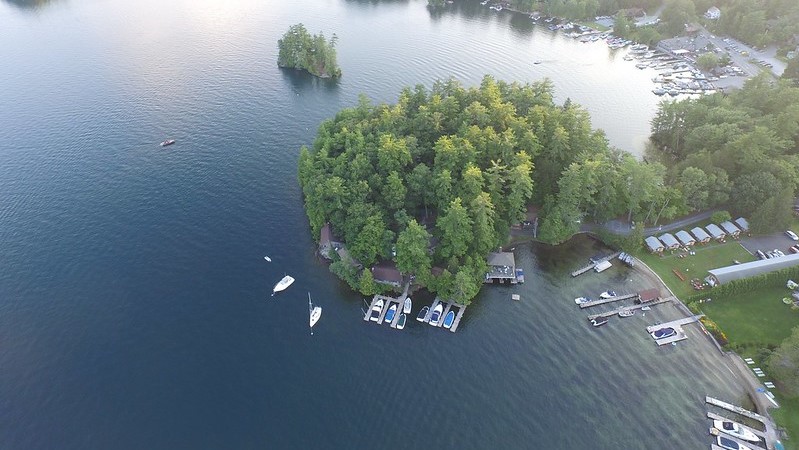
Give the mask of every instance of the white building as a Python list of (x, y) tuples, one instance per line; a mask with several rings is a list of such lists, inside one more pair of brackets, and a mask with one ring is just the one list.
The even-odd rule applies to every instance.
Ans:
[(720, 17), (721, 12), (718, 7), (712, 6), (707, 11), (704, 15), (705, 18), (711, 20), (718, 20)]

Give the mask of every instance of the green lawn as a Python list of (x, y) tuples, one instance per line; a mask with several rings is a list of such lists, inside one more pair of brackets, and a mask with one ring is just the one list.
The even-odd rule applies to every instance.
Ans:
[(701, 308), (708, 317), (717, 323), (727, 336), (730, 342), (740, 346), (755, 349), (764, 348), (770, 345), (777, 346), (790, 335), (793, 328), (799, 325), (799, 310), (792, 310), (791, 307), (782, 303), (782, 298), (790, 295), (790, 290), (785, 287), (763, 289), (721, 299), (714, 299), (710, 302), (701, 304)]
[(785, 399), (778, 396), (777, 400), (781, 408), (771, 410), (772, 414), (777, 421), (779, 425), (787, 429), (790, 439), (782, 441), (787, 450), (799, 450), (799, 399)]
[[(742, 262), (754, 261), (756, 258), (750, 254), (736, 241), (732, 241), (722, 244), (713, 243), (694, 247), (695, 254), (680, 258), (681, 251), (671, 254), (667, 251), (663, 256), (654, 255), (642, 250), (636, 255), (660, 276), (677, 297), (683, 300), (698, 292), (689, 284), (692, 278), (705, 279), (708, 270), (732, 265), (735, 260)], [(686, 281), (681, 281), (672, 271), (676, 268), (684, 277)]]

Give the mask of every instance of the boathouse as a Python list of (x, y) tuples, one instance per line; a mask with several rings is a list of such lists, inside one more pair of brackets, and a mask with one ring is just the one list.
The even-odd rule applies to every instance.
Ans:
[(715, 224), (710, 224), (705, 227), (712, 238), (716, 240), (723, 241), (726, 236), (725, 232)]
[(402, 285), (403, 279), (402, 275), (393, 261), (385, 261), (372, 267), (371, 270), (374, 281), (383, 284), (391, 285), (398, 288)]
[(761, 260), (739, 264), (711, 270), (705, 280), (713, 286), (726, 283), (734, 280), (747, 278), (799, 265), (799, 254), (792, 254), (781, 257)]
[(654, 236), (650, 236), (645, 239), (645, 243), (649, 251), (653, 253), (662, 253), (665, 248), (661, 242)]
[(731, 237), (734, 239), (739, 237), (740, 233), (740, 229), (733, 224), (733, 223), (729, 221), (725, 221), (720, 224), (721, 228)]
[(685, 230), (680, 230), (675, 235), (682, 245), (687, 246), (692, 246), (696, 244), (696, 240)]
[(332, 234), (330, 224), (326, 223), (322, 228), (320, 232), (319, 249), (320, 255), (327, 259), (331, 259), (331, 251), (333, 247), (332, 242)]
[(496, 252), (488, 254), (487, 263), (489, 267), (489, 271), (486, 275), (485, 280), (486, 283), (491, 283), (498, 279), (500, 283), (504, 283), (507, 280), (514, 283), (516, 282), (516, 277), (515, 258), (513, 252)]
[(691, 230), (691, 232), (698, 242), (703, 244), (707, 243), (711, 240), (711, 236), (703, 229), (700, 227), (696, 227)]
[(747, 233), (749, 232), (749, 226), (748, 222), (745, 218), (741, 217), (734, 221), (735, 224), (740, 228), (742, 232)]
[(659, 293), (658, 289), (647, 289), (639, 292), (639, 299), (640, 303), (645, 303), (653, 301), (659, 299)]
[(669, 233), (665, 233), (657, 238), (664, 244), (666, 248), (671, 249), (676, 249), (680, 247), (680, 243), (674, 236)]

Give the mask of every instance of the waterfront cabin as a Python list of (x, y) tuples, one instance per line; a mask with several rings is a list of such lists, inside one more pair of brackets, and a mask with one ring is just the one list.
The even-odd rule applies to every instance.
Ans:
[(745, 218), (741, 217), (737, 218), (734, 222), (742, 232), (747, 233), (749, 232), (749, 226), (748, 222)]
[(711, 237), (705, 230), (700, 227), (695, 227), (690, 231), (699, 243), (704, 244), (708, 243), (711, 239)]
[(671, 249), (676, 249), (680, 247), (680, 243), (671, 233), (665, 233), (657, 238), (663, 243), (666, 248)]
[(652, 253), (662, 253), (665, 248), (661, 242), (657, 238), (653, 236), (649, 236), (644, 240), (648, 250)]
[(329, 260), (332, 259), (330, 253), (333, 248), (333, 244), (332, 233), (331, 228), (329, 223), (326, 223), (322, 228), (320, 232), (319, 248), (319, 252), (321, 256)]
[(517, 281), (516, 274), (515, 259), (513, 252), (494, 252), (488, 254), (487, 262), (489, 270), (485, 277), (485, 283), (493, 283), (496, 279), (500, 283), (507, 281), (515, 284)]
[(733, 223), (729, 221), (725, 221), (720, 224), (721, 228), (731, 237), (734, 239), (738, 238), (740, 234), (740, 229), (733, 224)]
[(382, 284), (386, 284), (398, 288), (402, 286), (403, 278), (400, 272), (393, 261), (384, 261), (372, 267), (371, 270), (374, 281)]
[(791, 254), (781, 257), (761, 260), (709, 270), (709, 275), (704, 279), (712, 286), (722, 284), (739, 279), (747, 278), (779, 270), (799, 265), (799, 254)]
[(712, 238), (718, 241), (724, 241), (726, 234), (721, 228), (714, 224), (708, 224), (705, 228)]
[(683, 246), (692, 246), (696, 244), (696, 240), (685, 230), (680, 230), (675, 235), (680, 242)]

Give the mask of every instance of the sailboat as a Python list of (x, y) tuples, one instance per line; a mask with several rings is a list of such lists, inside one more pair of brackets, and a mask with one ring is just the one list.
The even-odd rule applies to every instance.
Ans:
[(293, 277), (286, 275), (274, 286), (272, 296), (273, 296), (278, 292), (282, 291), (289, 287), (295, 280)]
[(321, 316), (322, 308), (318, 306), (314, 306), (311, 300), (310, 292), (308, 293), (309, 301), (309, 322), (311, 331), (311, 335), (313, 335), (313, 326), (317, 323)]

